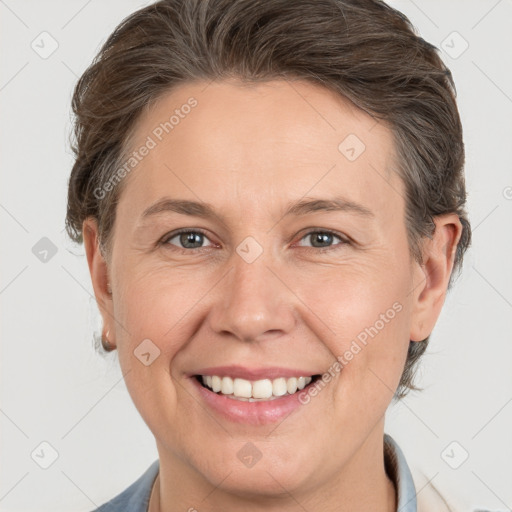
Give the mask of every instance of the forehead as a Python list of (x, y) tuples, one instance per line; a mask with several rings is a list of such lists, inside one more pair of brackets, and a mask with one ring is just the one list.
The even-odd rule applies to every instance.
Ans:
[(390, 129), (340, 96), (318, 85), (305, 82), (279, 80), (254, 84), (233, 81), (184, 83), (160, 97), (138, 120), (129, 151), (139, 153), (137, 165), (128, 174), (120, 203), (130, 202), (124, 213), (135, 219), (152, 203), (165, 196), (171, 196), (214, 204), (227, 213), (231, 210), (250, 211), (252, 216), (274, 213), (271, 209), (307, 195), (317, 197), (342, 195), (353, 202), (389, 210), (390, 198), (395, 204), (401, 201), (401, 184), (396, 173), (391, 172), (395, 157), (392, 133)]

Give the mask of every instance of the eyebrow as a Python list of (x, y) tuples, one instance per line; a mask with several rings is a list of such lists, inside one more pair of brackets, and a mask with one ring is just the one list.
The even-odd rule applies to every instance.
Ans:
[[(375, 216), (371, 210), (362, 205), (340, 197), (329, 199), (303, 199), (288, 204), (283, 217), (292, 215), (299, 216), (322, 211), (341, 211), (355, 214), (363, 217), (372, 218)], [(173, 212), (184, 215), (195, 216), (205, 218), (215, 218), (222, 221), (221, 217), (210, 204), (188, 200), (174, 199), (166, 197), (158, 201), (146, 209), (141, 216), (143, 220), (151, 216), (159, 214), (163, 212)]]

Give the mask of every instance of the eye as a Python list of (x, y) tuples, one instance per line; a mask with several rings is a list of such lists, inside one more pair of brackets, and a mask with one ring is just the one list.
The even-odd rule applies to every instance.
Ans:
[[(209, 240), (204, 231), (197, 229), (194, 230), (185, 228), (166, 235), (158, 244), (165, 245), (177, 246), (177, 250), (181, 250), (185, 252), (195, 249), (198, 250), (208, 247), (202, 245), (205, 239)], [(298, 244), (309, 249), (327, 250), (335, 249), (340, 246), (350, 243), (348, 239), (332, 231), (326, 230), (317, 230), (306, 233), (301, 239), (301, 241), (311, 237), (311, 245), (307, 245)], [(337, 239), (341, 242), (332, 246), (334, 239)], [(215, 245), (210, 243), (209, 246)]]
[[(336, 249), (336, 246), (348, 244), (349, 242), (347, 239), (339, 235), (332, 231), (324, 230), (318, 230), (314, 231), (310, 231), (300, 239), (304, 240), (311, 236), (311, 241), (312, 245), (307, 247), (319, 249)], [(333, 248), (332, 244), (334, 239), (338, 239), (342, 243), (336, 244)]]
[[(203, 249), (202, 244), (205, 238), (207, 241), (206, 233), (201, 230), (182, 229), (165, 236), (160, 243), (162, 245), (170, 244), (171, 245), (175, 245), (180, 244), (177, 249)], [(177, 240), (176, 244), (171, 241), (175, 239)]]

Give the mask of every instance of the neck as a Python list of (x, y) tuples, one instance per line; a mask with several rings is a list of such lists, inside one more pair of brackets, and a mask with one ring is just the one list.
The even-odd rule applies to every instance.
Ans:
[[(224, 480), (216, 485), (194, 477), (193, 473), (180, 462), (171, 459), (175, 464), (169, 465), (167, 459), (160, 458), (160, 469), (152, 489), (148, 512), (175, 512), (185, 510), (191, 512), (225, 510), (243, 510), (249, 512), (287, 512), (296, 511), (299, 503), (304, 509), (343, 512), (358, 510), (370, 510), (378, 512), (396, 512), (397, 508), (396, 490), (394, 484), (387, 474), (384, 467), (383, 436), (381, 432), (380, 443), (368, 438), (364, 445), (364, 452), (376, 455), (370, 460), (361, 462), (360, 453), (356, 454), (349, 468), (343, 468), (337, 476), (315, 488), (291, 493), (285, 490), (277, 496), (264, 496), (257, 500), (252, 496), (246, 496), (225, 491), (222, 487)], [(358, 467), (365, 470), (362, 472), (353, 472)]]

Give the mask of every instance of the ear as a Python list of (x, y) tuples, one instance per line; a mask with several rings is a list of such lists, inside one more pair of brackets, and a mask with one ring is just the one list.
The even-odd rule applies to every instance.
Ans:
[(435, 231), (431, 239), (427, 238), (423, 241), (422, 250), (423, 259), (422, 265), (416, 262), (413, 274), (414, 290), (410, 293), (414, 295), (410, 337), (410, 341), (422, 341), (430, 335), (440, 314), (446, 295), (450, 278), (453, 268), (457, 246), (462, 233), (462, 225), (457, 214), (445, 214), (434, 217)]
[(105, 332), (109, 332), (108, 340), (111, 345), (115, 345), (113, 342), (115, 333), (114, 324), (112, 293), (110, 287), (110, 281), (108, 265), (100, 249), (99, 244), (98, 228), (96, 218), (89, 217), (83, 221), (82, 230), (85, 250), (95, 296), (103, 321), (103, 336), (106, 337)]

